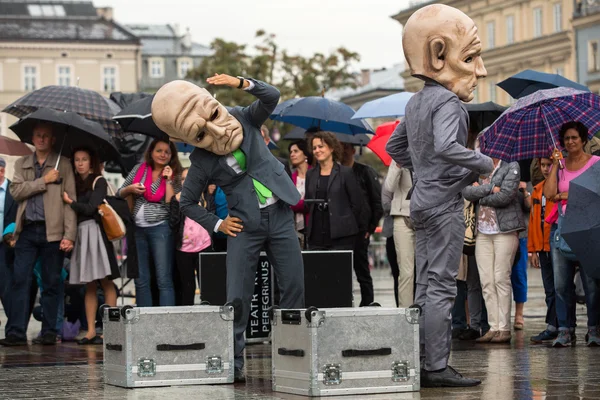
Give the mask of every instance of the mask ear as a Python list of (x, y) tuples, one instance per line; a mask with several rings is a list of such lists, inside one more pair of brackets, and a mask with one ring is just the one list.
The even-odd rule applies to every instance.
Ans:
[(429, 67), (434, 71), (439, 72), (444, 68), (446, 61), (446, 54), (448, 50), (448, 47), (443, 38), (437, 37), (432, 39), (428, 44)]

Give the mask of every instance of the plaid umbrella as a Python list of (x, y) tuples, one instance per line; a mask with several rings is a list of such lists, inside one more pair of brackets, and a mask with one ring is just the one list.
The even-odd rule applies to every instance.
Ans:
[(3, 111), (19, 118), (23, 117), (41, 108), (48, 108), (63, 111), (74, 112), (86, 118), (101, 124), (105, 131), (114, 136), (122, 136), (122, 131), (118, 123), (112, 119), (113, 115), (120, 110), (120, 107), (113, 101), (93, 91), (72, 86), (46, 86), (27, 94), (6, 107)]
[(592, 93), (563, 87), (553, 89), (541, 90), (520, 99), (511, 107), (504, 112), (479, 138), (482, 153), (510, 162), (541, 157), (548, 157), (559, 142), (559, 129), (565, 123), (571, 121), (580, 121), (589, 128), (589, 140), (600, 130), (600, 96)]

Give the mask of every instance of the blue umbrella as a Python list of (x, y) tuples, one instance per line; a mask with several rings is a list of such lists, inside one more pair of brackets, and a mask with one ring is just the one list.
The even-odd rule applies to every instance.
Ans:
[(271, 119), (287, 123), (307, 129), (314, 127), (321, 130), (353, 135), (363, 133), (373, 133), (372, 129), (366, 122), (359, 120), (352, 120), (355, 111), (349, 106), (341, 102), (321, 97), (312, 96), (303, 98), (289, 100), (278, 105), (271, 115)]
[(405, 108), (408, 102), (415, 93), (405, 92), (401, 92), (368, 102), (362, 105), (352, 118), (353, 119), (377, 118), (392, 117), (400, 117), (405, 115)]
[[(333, 132), (338, 140), (342, 143), (349, 143), (355, 145), (365, 145), (369, 143), (371, 139), (367, 134), (362, 134), (350, 135), (338, 133)], [(308, 131), (303, 128), (295, 127), (282, 138), (282, 140), (301, 140), (306, 138), (305, 133)]]
[(558, 74), (550, 74), (532, 70), (525, 70), (497, 84), (501, 88), (514, 98), (519, 99), (540, 90), (549, 89), (560, 87), (566, 87), (589, 92), (589, 89), (585, 86), (570, 80)]

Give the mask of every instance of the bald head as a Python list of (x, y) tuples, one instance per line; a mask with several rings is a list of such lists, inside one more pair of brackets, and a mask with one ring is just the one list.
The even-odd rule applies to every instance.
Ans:
[(472, 19), (458, 9), (440, 4), (434, 4), (419, 9), (410, 17), (405, 25), (402, 40), (404, 53), (412, 75), (422, 79), (428, 78), (436, 81), (455, 93), (463, 101), (471, 101), (478, 79), (486, 76), (487, 72), (480, 57), (481, 49), (481, 43), (476, 26)]
[(157, 126), (171, 138), (178, 141), (182, 141), (191, 145), (205, 149), (219, 155), (225, 155), (239, 148), (243, 137), (243, 131), (240, 123), (205, 89), (186, 81), (177, 80), (166, 84), (156, 93), (152, 103), (152, 117)]

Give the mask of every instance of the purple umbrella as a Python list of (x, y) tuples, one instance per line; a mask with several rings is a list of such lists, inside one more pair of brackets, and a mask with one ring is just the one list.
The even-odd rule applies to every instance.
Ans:
[(504, 112), (480, 137), (480, 145), (482, 153), (509, 162), (549, 156), (554, 148), (558, 148), (559, 138), (559, 129), (565, 123), (571, 121), (581, 121), (589, 130), (589, 140), (600, 131), (600, 96), (592, 93), (564, 87), (542, 90), (520, 99), (511, 107)]

